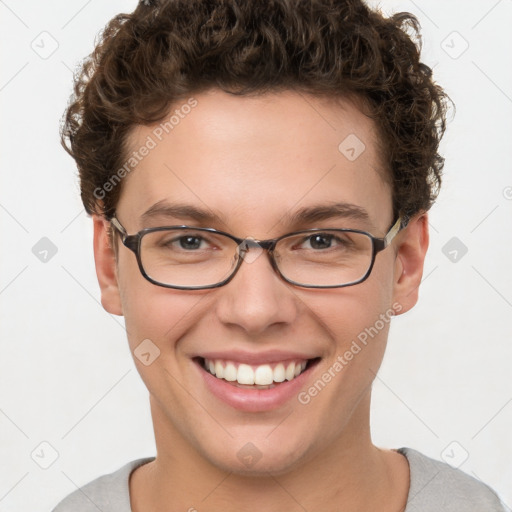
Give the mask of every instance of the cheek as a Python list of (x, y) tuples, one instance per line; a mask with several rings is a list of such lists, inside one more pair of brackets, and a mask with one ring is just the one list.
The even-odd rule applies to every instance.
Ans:
[(127, 333), (131, 348), (143, 339), (150, 339), (159, 346), (161, 351), (169, 352), (179, 349), (177, 342), (180, 338), (195, 323), (194, 317), (196, 306), (201, 302), (201, 296), (191, 295), (186, 292), (167, 290), (148, 283), (149, 286), (144, 285), (138, 288), (132, 287), (129, 292), (124, 294), (123, 303)]
[(348, 292), (349, 288), (338, 291), (338, 295), (327, 296), (322, 300), (317, 301), (314, 313), (317, 322), (323, 323), (331, 338), (331, 347), (316, 375), (299, 394), (297, 410), (303, 418), (307, 417), (308, 429), (322, 432), (322, 441), (317, 441), (321, 447), (330, 440), (336, 439), (345, 428), (351, 429), (350, 424), (359, 430), (361, 425), (365, 423), (365, 397), (368, 399), (372, 384), (383, 360), (392, 312), (386, 303), (387, 294), (382, 288), (361, 284), (359, 289)]
[[(343, 349), (353, 339), (357, 338), (360, 333), (371, 327), (380, 319), (380, 314), (391, 316), (391, 311), (393, 291), (393, 258), (381, 258), (376, 261), (369, 278), (360, 284), (344, 288), (328, 290), (319, 293), (315, 296), (304, 297), (304, 301), (318, 320), (320, 320), (336, 341), (339, 350)], [(379, 321), (378, 325), (383, 336), (387, 335), (387, 331)]]
[(120, 293), (128, 339), (132, 353), (141, 342), (148, 339), (157, 346), (163, 355), (174, 348), (174, 341), (179, 339), (181, 335), (191, 324), (195, 309), (203, 297), (201, 292), (191, 292), (169, 289), (155, 285), (144, 278), (137, 265), (135, 258), (131, 259), (125, 257), (119, 261), (119, 270), (118, 274)]
[[(336, 383), (330, 388), (334, 391), (330, 398), (337, 402), (333, 407), (343, 409), (356, 400), (374, 378), (381, 364), (385, 349), (390, 325), (393, 315), (392, 300), (392, 276), (387, 261), (385, 265), (376, 265), (367, 281), (351, 287), (330, 290), (314, 297), (304, 298), (316, 322), (321, 324), (331, 339), (331, 346), (326, 358), (323, 372), (331, 375), (325, 375), (325, 379)], [(340, 400), (341, 395), (345, 398)]]
[(148, 282), (137, 287), (131, 282), (131, 288), (124, 293), (125, 323), (129, 345), (136, 368), (151, 396), (159, 403), (162, 410), (172, 410), (179, 411), (179, 420), (172, 416), (173, 422), (185, 424), (187, 415), (192, 414), (187, 405), (187, 397), (178, 383), (186, 382), (188, 367), (183, 365), (184, 358), (182, 353), (180, 340), (193, 329), (198, 320), (195, 316), (201, 297), (182, 293), (178, 290), (168, 290)]
[(361, 400), (367, 394), (382, 362), (386, 346), (389, 329), (393, 314), (390, 302), (391, 294), (388, 281), (383, 280), (384, 276), (372, 273), (373, 278), (353, 287), (331, 291), (308, 304), (317, 323), (321, 323), (331, 339), (331, 346), (317, 375), (308, 388), (302, 390), (299, 401), (310, 412), (309, 417), (319, 419), (327, 437), (338, 435), (340, 430), (348, 423)]

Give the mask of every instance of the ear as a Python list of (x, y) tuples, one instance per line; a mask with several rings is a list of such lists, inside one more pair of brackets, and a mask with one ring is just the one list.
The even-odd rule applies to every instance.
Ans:
[(101, 302), (105, 310), (110, 313), (121, 316), (123, 314), (116, 269), (116, 258), (114, 250), (110, 243), (109, 236), (110, 222), (103, 217), (98, 215), (93, 215), (94, 231), (94, 254), (97, 278), (100, 286), (101, 294)]
[(402, 308), (396, 307), (395, 310), (396, 314), (404, 313), (409, 310), (417, 303), (419, 287), (422, 279), (425, 257), (429, 242), (428, 219), (427, 213), (423, 212), (417, 215), (410, 220), (407, 226), (397, 237), (397, 251), (394, 269), (394, 276), (393, 303), (399, 304)]

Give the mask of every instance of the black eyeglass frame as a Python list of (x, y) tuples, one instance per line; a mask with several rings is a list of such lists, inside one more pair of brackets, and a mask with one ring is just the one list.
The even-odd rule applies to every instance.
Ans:
[[(369, 276), (374, 266), (376, 255), (387, 247), (398, 233), (407, 226), (407, 219), (399, 216), (390, 228), (385, 236), (381, 238), (374, 236), (366, 231), (346, 228), (315, 228), (291, 232), (274, 239), (258, 240), (251, 238), (240, 238), (226, 232), (212, 228), (196, 227), (184, 225), (165, 226), (143, 229), (135, 234), (129, 235), (118, 219), (114, 215), (108, 219), (120, 236), (123, 245), (135, 254), (139, 269), (144, 278), (153, 284), (166, 288), (188, 290), (212, 289), (224, 286), (232, 280), (239, 269), (246, 253), (250, 246), (258, 246), (266, 251), (272, 267), (277, 274), (286, 282), (299, 287), (320, 289), (339, 288), (356, 285), (366, 280)], [(142, 239), (147, 233), (171, 230), (187, 229), (224, 235), (236, 242), (239, 248), (239, 256), (235, 267), (230, 275), (222, 281), (211, 285), (199, 286), (188, 286), (170, 285), (156, 281), (147, 274), (143, 266), (140, 251)], [(307, 285), (290, 280), (281, 273), (273, 255), (274, 248), (280, 240), (299, 234), (320, 232), (331, 231), (365, 234), (372, 241), (372, 254), (371, 263), (365, 275), (356, 281), (339, 285)]]

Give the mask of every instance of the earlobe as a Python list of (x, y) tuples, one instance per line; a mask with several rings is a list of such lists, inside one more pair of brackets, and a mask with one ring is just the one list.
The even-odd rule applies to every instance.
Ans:
[(422, 212), (412, 218), (409, 222), (407, 227), (398, 236), (396, 241), (398, 245), (394, 270), (394, 280), (393, 303), (398, 305), (395, 312), (397, 314), (404, 313), (409, 310), (417, 303), (419, 287), (422, 279), (425, 257), (429, 242), (428, 221), (428, 214)]
[(109, 238), (109, 221), (98, 215), (93, 215), (94, 231), (94, 253), (96, 273), (101, 292), (101, 302), (105, 310), (110, 313), (121, 316), (123, 314), (118, 282), (116, 268), (116, 259), (113, 247), (111, 246)]

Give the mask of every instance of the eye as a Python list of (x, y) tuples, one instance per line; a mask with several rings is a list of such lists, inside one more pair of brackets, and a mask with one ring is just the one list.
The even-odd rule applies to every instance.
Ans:
[(201, 244), (202, 238), (197, 236), (184, 236), (178, 238), (179, 242), (181, 248), (189, 250), (196, 249), (200, 248)]
[(300, 245), (303, 245), (303, 249), (311, 249), (316, 250), (329, 249), (335, 247), (339, 249), (345, 248), (349, 245), (349, 240), (343, 237), (337, 236), (333, 234), (327, 233), (315, 233), (305, 238)]
[(331, 247), (332, 242), (334, 237), (332, 235), (322, 234), (316, 234), (309, 237), (308, 240), (311, 248), (316, 249), (323, 249)]
[(210, 239), (210, 235), (204, 236), (203, 232), (192, 230), (179, 231), (175, 230), (169, 231), (162, 230), (149, 233), (144, 237), (144, 248), (149, 249), (170, 252), (201, 252), (211, 249), (215, 242)]
[(207, 241), (201, 236), (188, 234), (177, 237), (170, 238), (161, 241), (160, 245), (165, 248), (176, 250), (182, 249), (188, 251), (192, 251), (200, 249), (206, 249), (208, 245)]

